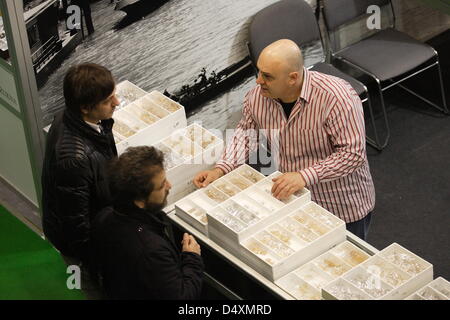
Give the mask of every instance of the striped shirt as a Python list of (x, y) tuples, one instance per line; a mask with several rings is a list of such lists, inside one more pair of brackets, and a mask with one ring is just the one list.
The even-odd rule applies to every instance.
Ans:
[(363, 110), (361, 100), (350, 84), (339, 78), (304, 69), (304, 80), (300, 95), (296, 102), (287, 120), (281, 104), (277, 100), (262, 96), (260, 85), (256, 86), (246, 94), (243, 107), (243, 115), (233, 135), (216, 166), (227, 173), (244, 163), (248, 160), (250, 152), (256, 150), (258, 145), (258, 135), (262, 134), (266, 137), (268, 145), (277, 164), (276, 169), (282, 172), (299, 172), (304, 177), (307, 187), (311, 192), (312, 200), (348, 223), (360, 220), (373, 210), (375, 203), (375, 191), (369, 167), (366, 151), (365, 128)]

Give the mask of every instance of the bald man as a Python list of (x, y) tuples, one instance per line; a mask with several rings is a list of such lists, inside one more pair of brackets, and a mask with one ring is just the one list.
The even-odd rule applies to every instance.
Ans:
[(274, 197), (282, 201), (305, 187), (309, 188), (314, 201), (346, 222), (347, 229), (362, 239), (366, 239), (373, 209), (375, 205), (375, 192), (366, 154), (365, 130), (362, 103), (354, 89), (344, 80), (317, 72), (309, 71), (304, 68), (301, 50), (292, 40), (281, 39), (264, 48), (257, 61), (258, 75), (256, 82), (257, 86), (247, 93), (244, 100), (243, 115), (229, 144), (213, 170), (200, 172), (194, 179), (194, 184), (198, 187), (204, 187), (247, 161), (251, 151), (256, 151), (258, 144), (257, 139), (248, 132), (264, 129), (269, 146), (279, 146), (279, 153), (275, 155), (278, 159), (279, 170), (285, 173), (274, 180), (272, 191)]

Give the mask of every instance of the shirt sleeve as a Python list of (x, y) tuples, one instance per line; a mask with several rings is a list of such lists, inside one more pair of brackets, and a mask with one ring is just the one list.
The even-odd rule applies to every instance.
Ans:
[(250, 93), (247, 94), (244, 100), (243, 115), (234, 132), (230, 139), (228, 141), (225, 149), (220, 160), (216, 163), (216, 168), (219, 168), (226, 174), (243, 164), (247, 161), (251, 152), (257, 150), (258, 140), (258, 128), (257, 124), (254, 120), (251, 110), (252, 108), (250, 100)]
[(365, 127), (364, 118), (361, 100), (352, 89), (345, 98), (336, 98), (335, 102), (332, 106), (326, 118), (325, 125), (325, 129), (328, 135), (333, 148), (334, 152), (326, 158), (310, 167), (303, 169), (300, 172), (305, 180), (307, 186), (335, 180), (351, 174), (365, 163), (367, 159), (366, 152)]

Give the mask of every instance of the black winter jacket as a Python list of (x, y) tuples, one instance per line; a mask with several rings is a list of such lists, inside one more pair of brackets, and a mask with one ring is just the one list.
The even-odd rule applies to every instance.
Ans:
[(105, 167), (108, 161), (117, 156), (117, 152), (112, 133), (113, 119), (102, 120), (103, 134), (99, 133), (72, 112), (66, 110), (55, 117), (47, 137), (45, 157), (42, 174), (43, 208), (43, 228), (45, 236), (62, 254), (83, 260), (88, 259), (88, 252), (91, 223), (97, 213), (103, 208), (111, 204), (111, 198), (105, 172)]
[(148, 212), (133, 206), (133, 208), (119, 209), (106, 208), (96, 216), (92, 232), (93, 258), (106, 295), (109, 299), (160, 299), (164, 300), (195, 299), (200, 297), (202, 286), (204, 265), (200, 255), (188, 252), (182, 252), (173, 242), (168, 234), (168, 222), (165, 212)]

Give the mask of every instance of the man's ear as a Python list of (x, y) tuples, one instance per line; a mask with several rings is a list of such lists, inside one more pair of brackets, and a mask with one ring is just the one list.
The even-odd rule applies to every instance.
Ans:
[(298, 81), (299, 77), (300, 77), (299, 72), (292, 72), (290, 73), (289, 74), (289, 81), (293, 84), (294, 84)]
[(145, 201), (141, 200), (134, 200), (134, 204), (139, 208), (144, 209), (145, 207)]

